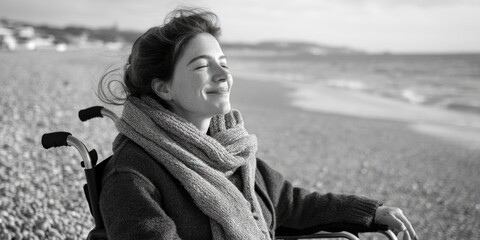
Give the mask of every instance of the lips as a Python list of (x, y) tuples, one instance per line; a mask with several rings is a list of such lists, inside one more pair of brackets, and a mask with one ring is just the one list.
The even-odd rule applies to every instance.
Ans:
[(229, 91), (227, 87), (223, 88), (219, 88), (211, 89), (206, 91), (207, 94), (222, 94), (229, 93)]

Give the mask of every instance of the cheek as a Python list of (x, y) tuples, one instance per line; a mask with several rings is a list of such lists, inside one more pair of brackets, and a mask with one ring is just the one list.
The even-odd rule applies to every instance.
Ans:
[(201, 80), (191, 76), (188, 76), (188, 78), (185, 78), (179, 81), (177, 81), (177, 84), (174, 84), (174, 92), (176, 93), (177, 97), (183, 99), (183, 100), (198, 101), (198, 97), (203, 98), (203, 89), (204, 85), (203, 85)]

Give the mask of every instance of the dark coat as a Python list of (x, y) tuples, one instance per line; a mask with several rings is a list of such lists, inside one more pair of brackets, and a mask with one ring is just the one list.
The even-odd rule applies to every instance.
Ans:
[[(181, 183), (139, 146), (127, 139), (118, 148), (105, 168), (100, 197), (100, 208), (109, 240), (124, 239), (188, 239), (203, 240), (212, 239), (209, 218), (199, 210), (186, 190), (182, 187)], [(280, 228), (293, 230), (303, 234), (302, 229), (308, 231), (315, 231), (320, 230), (322, 225), (337, 223), (348, 223), (367, 227), (372, 223), (375, 212), (380, 203), (376, 201), (354, 195), (320, 194), (295, 187), (280, 174), (271, 168), (261, 160), (257, 159), (257, 167), (255, 189), (266, 221), (273, 240), (276, 231)]]

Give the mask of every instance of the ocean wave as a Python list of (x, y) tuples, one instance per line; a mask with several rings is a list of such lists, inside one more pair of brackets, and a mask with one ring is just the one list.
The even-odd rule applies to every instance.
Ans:
[(418, 93), (413, 90), (409, 89), (405, 89), (401, 91), (401, 96), (410, 103), (415, 104), (421, 104), (427, 101), (427, 97)]
[(343, 89), (356, 90), (365, 90), (367, 87), (365, 83), (359, 80), (349, 79), (331, 79), (326, 81), (326, 85), (329, 87), (339, 88)]
[(277, 73), (278, 77), (282, 78), (288, 81), (298, 82), (302, 82), (306, 81), (307, 77), (306, 76), (302, 74), (286, 73)]
[(477, 114), (479, 114), (480, 116), (480, 103), (476, 103), (470, 102), (472, 103), (458, 102), (450, 102), (445, 105), (446, 108), (457, 111), (466, 112)]

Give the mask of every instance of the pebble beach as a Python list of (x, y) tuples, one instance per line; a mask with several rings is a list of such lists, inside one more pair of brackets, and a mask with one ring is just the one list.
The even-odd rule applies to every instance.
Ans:
[[(411, 125), (402, 121), (375, 119), (303, 109), (292, 104), (296, 101), (292, 86), (273, 81), (259, 80), (243, 76), (235, 77), (235, 66), (243, 63), (239, 60), (230, 63), (234, 76), (234, 84), (231, 101), (233, 107), (241, 111), (248, 131), (259, 138), (259, 157), (268, 162), (296, 185), (314, 191), (361, 195), (381, 200), (387, 205), (401, 207), (413, 225), (420, 239), (480, 239), (480, 152), (480, 148), (412, 129)], [(84, 173), (80, 165), (81, 157), (74, 148), (64, 147), (44, 150), (40, 142), (42, 134), (55, 131), (68, 131), (84, 142), (89, 149), (96, 149), (101, 160), (111, 153), (111, 143), (117, 132), (110, 119), (94, 119), (84, 123), (77, 118), (78, 110), (101, 104), (95, 95), (98, 79), (109, 68), (119, 66), (127, 55), (123, 53), (100, 50), (64, 52), (43, 51), (29, 52), (0, 52), (0, 239), (85, 239), (93, 224), (83, 192)], [(364, 234), (361, 239), (384, 239), (379, 234)], [(117, 113), (121, 113), (121, 108), (107, 106)]]

